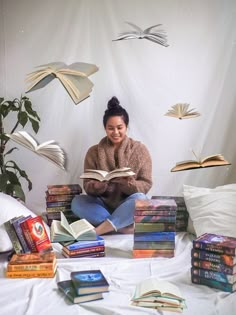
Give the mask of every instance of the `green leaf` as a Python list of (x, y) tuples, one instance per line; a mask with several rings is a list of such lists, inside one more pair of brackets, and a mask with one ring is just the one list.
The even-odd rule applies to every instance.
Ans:
[(7, 176), (8, 174), (8, 179), (11, 184), (15, 184), (20, 185), (19, 179), (18, 178), (16, 174), (10, 171), (6, 171)]
[(3, 173), (5, 174), (0, 174), (0, 191), (4, 192), (5, 194), (7, 185), (8, 181), (8, 177), (7, 174)]
[[(21, 177), (25, 179), (28, 183), (28, 187), (29, 191), (32, 190), (32, 183), (29, 178), (25, 171), (20, 168), (13, 160), (9, 161), (8, 160), (6, 168), (12, 168), (18, 171)], [(12, 164), (10, 167), (8, 163), (11, 163)]]
[(21, 199), (21, 200), (25, 201), (25, 195), (23, 190), (21, 186), (19, 185), (14, 185), (13, 188), (14, 196)]
[(4, 100), (4, 98), (1, 97), (0, 100), (0, 105)]
[(28, 116), (26, 112), (22, 112), (18, 113), (18, 120), (20, 124), (24, 127), (28, 121)]
[(39, 122), (35, 120), (30, 117), (29, 118), (29, 119), (31, 123), (33, 129), (35, 133), (37, 133), (39, 129)]
[(0, 115), (1, 113), (4, 118), (8, 115), (9, 111), (9, 107), (5, 104), (2, 104), (0, 107)]
[(4, 152), (4, 156), (5, 156), (12, 153), (14, 150), (20, 150), (18, 148), (14, 147), (11, 149), (5, 153)]

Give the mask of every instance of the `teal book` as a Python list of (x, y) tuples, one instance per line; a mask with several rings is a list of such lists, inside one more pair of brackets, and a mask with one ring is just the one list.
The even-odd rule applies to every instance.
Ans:
[(109, 284), (107, 280), (101, 271), (102, 270), (85, 270), (81, 271), (77, 271), (71, 272), (71, 279), (78, 295), (90, 294), (92, 293), (101, 292), (105, 292), (109, 291)]
[(76, 304), (77, 303), (82, 303), (90, 301), (98, 300), (99, 299), (103, 299), (103, 297), (102, 293), (97, 293), (85, 295), (80, 295), (82, 296), (77, 295), (76, 291), (71, 280), (65, 280), (57, 283), (58, 287), (70, 301)]

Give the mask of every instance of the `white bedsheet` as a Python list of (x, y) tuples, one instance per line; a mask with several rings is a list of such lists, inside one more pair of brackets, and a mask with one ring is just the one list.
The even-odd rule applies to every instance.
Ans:
[[(191, 315), (236, 315), (236, 293), (232, 294), (213, 289), (206, 286), (192, 284), (190, 276), (191, 258), (190, 253), (192, 246), (192, 236), (187, 233), (183, 232), (176, 235), (176, 250), (175, 257), (170, 259), (166, 258), (132, 259), (133, 235), (109, 235), (105, 236), (106, 250), (106, 257), (98, 258), (69, 259), (63, 258), (60, 251), (61, 247), (58, 243), (53, 245), (58, 258), (58, 269), (55, 278), (51, 279), (8, 279), (4, 277), (4, 270), (7, 263), (4, 256), (0, 257), (0, 275), (1, 279), (0, 308), (0, 315), (47, 315), (45, 314), (70, 315), (91, 315), (95, 314), (108, 315), (119, 315), (163, 314), (163, 312), (145, 308), (136, 307), (130, 305), (130, 300), (137, 282), (150, 276), (155, 274), (158, 278), (169, 280), (178, 286), (186, 300), (187, 307), (182, 314)], [(110, 283), (110, 292), (104, 294), (104, 299), (102, 300), (85, 303), (80, 305), (69, 302), (57, 288), (57, 281), (65, 280), (70, 278), (70, 272), (85, 269), (101, 269)], [(174, 314), (171, 312), (164, 312), (165, 315)]]

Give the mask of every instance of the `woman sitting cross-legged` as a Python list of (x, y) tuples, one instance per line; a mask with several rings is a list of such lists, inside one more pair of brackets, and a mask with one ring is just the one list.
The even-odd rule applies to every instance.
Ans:
[(109, 181), (100, 181), (89, 179), (84, 179), (84, 186), (85, 194), (75, 196), (72, 202), (72, 210), (80, 219), (84, 218), (95, 226), (96, 234), (101, 235), (114, 231), (122, 233), (132, 233), (133, 229), (135, 202), (135, 199), (147, 199), (146, 195), (152, 185), (152, 163), (150, 155), (145, 145), (128, 137), (127, 131), (129, 120), (129, 116), (127, 112), (120, 104), (116, 97), (112, 97), (108, 104), (103, 117), (103, 123), (106, 133), (106, 137), (102, 138), (100, 142), (89, 149), (86, 155), (84, 163), (84, 169), (98, 169), (108, 171), (124, 167), (130, 167), (135, 174), (135, 176), (115, 178)]

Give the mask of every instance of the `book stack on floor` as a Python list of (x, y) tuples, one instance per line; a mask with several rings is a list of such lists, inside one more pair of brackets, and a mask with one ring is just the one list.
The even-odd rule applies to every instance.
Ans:
[(165, 311), (182, 312), (184, 308), (186, 308), (185, 300), (182, 295), (178, 287), (172, 283), (168, 281), (158, 279), (154, 277), (149, 278), (144, 280), (137, 284), (136, 287), (135, 292), (131, 300), (133, 306), (137, 306), (157, 309), (158, 310)]
[(44, 252), (52, 250), (52, 246), (46, 230), (41, 216), (32, 217), (31, 215), (27, 216), (23, 216), (15, 217), (5, 222), (4, 225), (7, 232), (12, 243), (14, 251), (17, 254), (27, 253)]
[(133, 258), (160, 257), (165, 257), (170, 258), (174, 256), (175, 244), (175, 234), (176, 210), (177, 206), (175, 201), (172, 199), (150, 199), (144, 200), (138, 199), (135, 201), (134, 222), (134, 235)]
[(60, 243), (63, 245), (62, 252), (63, 256), (69, 258), (74, 258), (93, 257), (91, 258), (98, 257), (104, 257), (105, 255), (105, 243), (104, 239), (100, 236), (97, 235), (97, 236), (96, 240), (84, 241), (78, 241), (71, 243)]
[(64, 294), (72, 303), (80, 303), (97, 300), (105, 298), (102, 294), (109, 291), (109, 284), (103, 273), (99, 270), (84, 270), (82, 271), (77, 271), (71, 272), (70, 279), (68, 280), (60, 281), (57, 283), (58, 287)]
[(60, 220), (60, 211), (61, 213), (62, 211), (67, 218), (70, 222), (72, 222), (79, 219), (75, 216), (71, 210), (71, 202), (75, 195), (78, 195), (82, 193), (82, 189), (80, 185), (78, 184), (66, 184), (64, 185), (47, 185), (46, 197), (46, 212), (43, 213), (43, 217), (46, 218), (46, 223), (50, 226), (52, 222), (52, 220)]
[(193, 240), (193, 247), (191, 255), (192, 259), (191, 278), (193, 283), (205, 285), (214, 288), (224, 291), (229, 292), (236, 292), (236, 238), (232, 237), (218, 235), (214, 234), (206, 233)]
[(176, 218), (176, 232), (187, 232), (189, 214), (187, 210), (186, 204), (183, 196), (152, 196), (152, 199), (174, 199), (177, 205)]
[(56, 272), (57, 268), (57, 262), (55, 254), (53, 251), (46, 253), (36, 253), (14, 254), (11, 258), (7, 265), (6, 272), (6, 277), (11, 278), (53, 278)]

